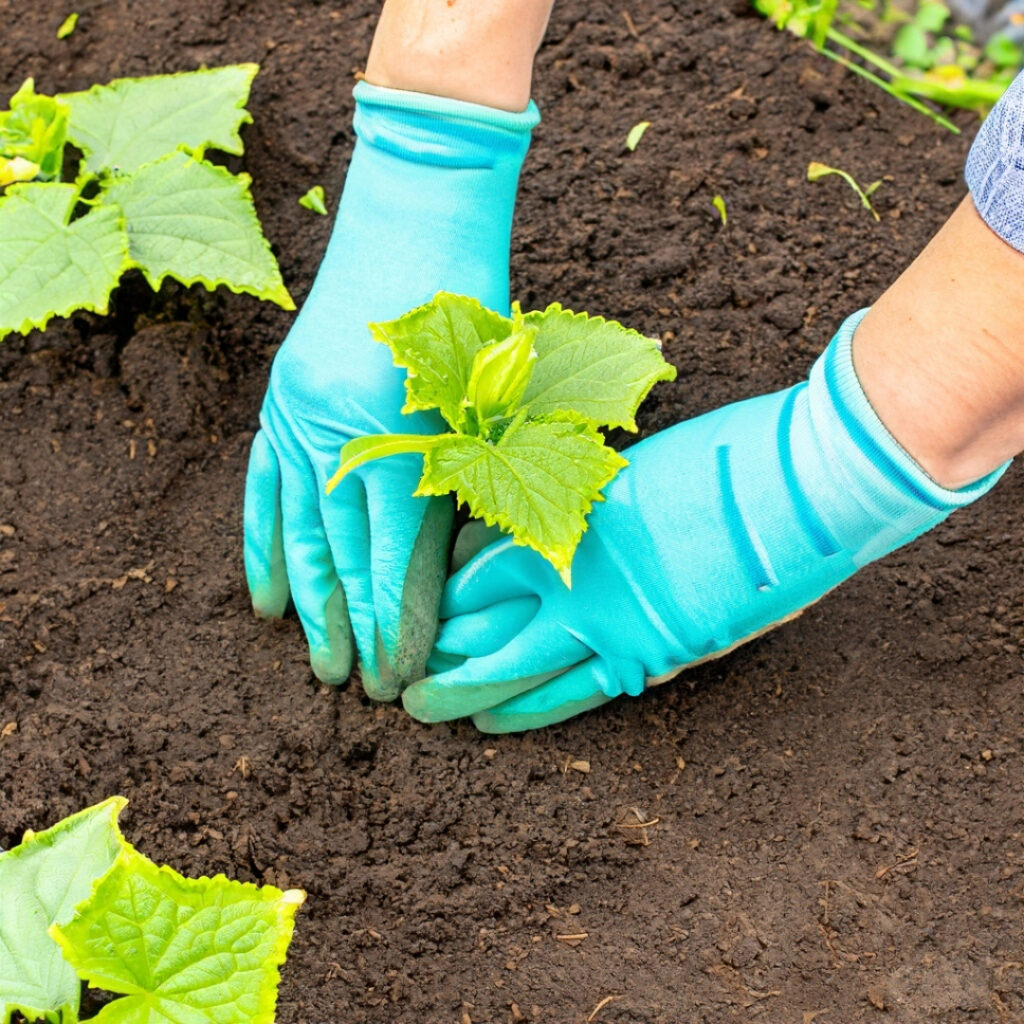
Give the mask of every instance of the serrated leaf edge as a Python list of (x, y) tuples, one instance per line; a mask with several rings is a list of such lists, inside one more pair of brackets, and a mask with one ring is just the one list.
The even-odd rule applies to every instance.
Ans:
[[(242, 113), (233, 131), (234, 138), (230, 147), (220, 146), (207, 139), (197, 149), (211, 148), (234, 155), (244, 155), (244, 143), (239, 132), (243, 125), (253, 123), (253, 117), (246, 108), (250, 97), (253, 82), (260, 69), (259, 64), (252, 62), (224, 65), (214, 68), (203, 68), (146, 76), (118, 78), (104, 84), (96, 83), (88, 89), (69, 93), (57, 93), (54, 98), (72, 107), (70, 97), (85, 96), (121, 85), (156, 79), (169, 79), (201, 75), (231, 69), (241, 69), (245, 71), (244, 88), (234, 108)], [(112, 169), (104, 166), (99, 172), (87, 172), (87, 158), (93, 151), (71, 135), (69, 122), (68, 140), (86, 157), (80, 162), (79, 173), (101, 173)]]
[[(400, 411), (405, 414), (441, 408), (435, 403), (418, 401), (414, 396), (412, 381), (418, 376), (412, 366), (405, 360), (392, 343), (386, 329), (424, 312), (436, 304), (442, 299), (456, 299), (472, 304), (482, 311), (513, 324), (513, 319), (487, 307), (474, 297), (442, 290), (437, 292), (427, 301), (397, 317), (386, 321), (371, 322), (368, 326), (373, 340), (388, 347), (392, 354), (393, 361), (396, 366), (407, 371), (407, 378), (405, 382), (406, 402)], [(458, 424), (450, 422), (445, 417), (452, 429), (458, 431)]]
[[(572, 541), (563, 548), (542, 544), (523, 532), (502, 509), (496, 512), (477, 506), (470, 496), (457, 487), (454, 491), (459, 507), (464, 504), (475, 518), (482, 519), (487, 526), (497, 526), (505, 533), (511, 536), (515, 545), (530, 547), (547, 560), (564, 577), (569, 572), (575, 552), (587, 528), (586, 518), (592, 510), (594, 503), (606, 500), (601, 492), (629, 462), (622, 455), (603, 442), (588, 437), (613, 457), (606, 457), (606, 476), (596, 488), (597, 493), (594, 499), (583, 498), (584, 506), (579, 513), (583, 524), (572, 532)], [(424, 473), (414, 495), (426, 497), (445, 495), (452, 492), (451, 488), (443, 489), (432, 487), (430, 482), (432, 449), (424, 453)], [(596, 430), (580, 416), (574, 414), (555, 417), (523, 418), (519, 425), (531, 422), (558, 422), (575, 423)], [(467, 435), (454, 435), (478, 442), (497, 450), (502, 443), (492, 444), (480, 438)]]
[[(262, 290), (233, 284), (225, 278), (210, 278), (203, 275), (180, 277), (169, 270), (154, 276), (139, 263), (130, 258), (129, 269), (140, 269), (153, 291), (159, 291), (164, 281), (169, 277), (189, 287), (198, 283), (213, 293), (219, 287), (224, 287), (235, 294), (246, 294), (261, 300), (271, 301), (287, 311), (293, 311), (297, 308), (283, 281), (273, 288)], [(146, 168), (159, 164), (179, 152), (185, 153), (196, 162), (214, 170), (225, 179), (241, 182), (243, 197), (249, 201), (256, 216), (262, 246), (270, 256), (281, 277), (279, 264), (271, 246), (263, 231), (251, 190), (252, 178), (245, 172), (235, 174), (198, 156), (196, 151), (187, 146), (182, 145), (155, 160), (145, 163), (130, 174), (103, 183), (103, 189), (128, 182)], [(99, 203), (98, 208), (119, 208), (117, 203)], [(127, 223), (122, 216), (130, 246)]]
[[(43, 840), (70, 829), (76, 821), (107, 806), (111, 809), (110, 826), (120, 844), (128, 845), (119, 827), (118, 819), (128, 800), (122, 796), (113, 796), (62, 819), (49, 828), (39, 832), (28, 833), (21, 843), (0, 855), (0, 859), (21, 859)], [(68, 1003), (56, 1010), (44, 1010), (34, 1007), (10, 1004), (0, 1018), (0, 1024), (9, 1024), (15, 1011), (31, 1022), (41, 1020), (54, 1024), (73, 1024), (78, 1019), (77, 1014)]]
[[(274, 942), (264, 964), (267, 969), (258, 999), (258, 1007), (249, 1024), (273, 1024), (280, 981), (280, 968), (286, 961), (288, 948), (293, 936), (295, 915), (307, 896), (301, 889), (283, 891), (272, 885), (261, 886), (228, 878), (222, 873), (194, 878), (184, 876), (168, 865), (157, 865), (125, 840), (114, 823), (122, 848), (109, 869), (93, 881), (89, 895), (75, 906), (72, 917), (65, 922), (52, 925), (47, 931), (58, 945), (64, 958), (88, 986), (114, 993), (121, 999), (148, 993), (121, 992), (123, 981), (98, 974), (83, 974), (75, 965), (72, 955), (74, 946), (62, 930), (86, 911), (104, 880), (121, 864), (128, 868), (132, 859), (137, 858), (155, 866), (159, 874), (166, 874), (186, 887), (225, 882), (267, 896), (259, 899), (273, 907), (277, 920)], [(113, 797), (121, 802), (117, 813), (129, 802), (124, 797)]]
[[(118, 222), (123, 239), (123, 248), (122, 261), (117, 272), (117, 279), (103, 302), (95, 304), (69, 304), (66, 308), (47, 312), (39, 319), (26, 318), (19, 326), (11, 327), (0, 326), (0, 342), (11, 333), (25, 334), (35, 328), (43, 330), (53, 318), (64, 319), (79, 311), (93, 312), (105, 316), (109, 311), (110, 297), (124, 273), (137, 267), (130, 255), (130, 245), (124, 216), (117, 204), (109, 204), (98, 208), (118, 211)], [(28, 188), (49, 186), (63, 184), (58, 182), (28, 182), (10, 186), (0, 200), (0, 208), (11, 198)], [(72, 223), (69, 219), (58, 226), (65, 231)], [(76, 197), (68, 215), (70, 217), (80, 197)]]
[[(534, 315), (563, 314), (568, 315), (575, 321), (582, 321), (600, 326), (607, 325), (619, 328), (656, 347), (660, 355), (663, 349), (661, 341), (628, 327), (617, 321), (601, 316), (567, 309), (557, 302), (550, 303), (544, 310), (534, 310), (523, 314), (517, 301), (513, 306), (514, 323), (529, 323), (529, 317)], [(655, 374), (650, 375), (644, 384), (633, 407), (633, 413), (628, 420), (620, 421), (599, 420), (576, 411), (572, 410), (574, 416), (596, 428), (610, 428), (619, 427), (633, 433), (639, 432), (635, 418), (636, 412), (646, 399), (652, 389), (658, 382), (675, 380), (678, 374), (677, 369), (662, 356), (663, 364)], [(521, 408), (529, 410), (529, 402)], [(538, 331), (543, 329), (538, 325)]]

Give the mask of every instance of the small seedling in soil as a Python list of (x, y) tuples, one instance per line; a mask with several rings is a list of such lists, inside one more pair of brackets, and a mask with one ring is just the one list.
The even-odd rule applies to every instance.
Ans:
[[(212, 289), (220, 285), (295, 309), (254, 209), (248, 174), (235, 175), (203, 158), (207, 148), (242, 155), (241, 125), (252, 120), (245, 108), (257, 65), (243, 64), (179, 74), (120, 80), (87, 91), (49, 96), (36, 94), (32, 79), (27, 80), (0, 115), (0, 194), (0, 287), (0, 339), (12, 331), (24, 333), (79, 310), (107, 313), (110, 294), (126, 270), (139, 268), (155, 291), (166, 277)], [(62, 181), (67, 142), (83, 154), (73, 181)]]
[(627, 136), (625, 144), (626, 148), (631, 152), (635, 151), (645, 133), (650, 126), (650, 122), (646, 121), (641, 121), (632, 128)]
[(863, 206), (871, 213), (876, 221), (880, 221), (881, 217), (872, 205), (870, 198), (882, 184), (882, 180), (875, 181), (863, 189), (850, 174), (840, 169), (817, 162), (811, 162), (808, 167), (807, 177), (810, 182), (817, 182), (830, 175), (836, 175), (846, 181), (859, 197)]
[(316, 185), (309, 189), (299, 200), (299, 205), (320, 215), (326, 216), (328, 212), (327, 209), (324, 189), (321, 185)]
[(190, 879), (148, 860), (125, 841), (116, 821), (127, 800), (115, 797), (65, 819), (42, 833), (26, 833), (23, 843), (0, 856), (0, 1024), (8, 1024), (15, 1012), (29, 1022), (42, 1019), (54, 1024), (75, 1024), (79, 1018), (82, 984), (125, 996), (107, 1003), (92, 1020), (100, 1024), (135, 1021), (216, 1021), (220, 1024), (273, 1024), (280, 970), (293, 932), (295, 913), (306, 897), (304, 892), (235, 882), (223, 877)]
[[(854, 72), (956, 134), (960, 129), (923, 101), (984, 112), (991, 108), (1009, 85), (1024, 58), (1021, 48), (1006, 37), (994, 37), (984, 50), (974, 43), (969, 30), (950, 24), (950, 8), (936, 0), (919, 0), (908, 13), (883, 0), (862, 0), (840, 6), (835, 0), (752, 0), (755, 8), (779, 27), (812, 41), (822, 54)], [(888, 37), (891, 58), (877, 53), (858, 39)]]
[(728, 222), (728, 214), (725, 199), (720, 195), (715, 195), (712, 200), (712, 204), (718, 215), (723, 226), (727, 226)]
[(370, 324), (373, 339), (390, 346), (395, 364), (407, 370), (405, 412), (438, 409), (452, 432), (434, 435), (369, 435), (351, 440), (342, 448), (340, 468), (326, 486), (329, 494), (348, 473), (371, 461), (389, 455), (417, 453), (425, 459), (417, 496), (454, 494), (472, 515), (511, 534), (516, 543), (533, 547), (567, 579), (573, 554), (585, 530), (587, 513), (626, 460), (606, 444), (600, 427), (619, 427), (636, 432), (635, 411), (657, 381), (674, 379), (677, 371), (663, 359), (658, 341), (609, 320), (563, 309), (559, 304), (524, 314), (516, 304), (508, 318), (467, 297), (440, 292), (432, 301), (391, 322)]
[(78, 12), (73, 12), (66, 17), (57, 30), (57, 38), (62, 40), (70, 36), (76, 28), (79, 16)]

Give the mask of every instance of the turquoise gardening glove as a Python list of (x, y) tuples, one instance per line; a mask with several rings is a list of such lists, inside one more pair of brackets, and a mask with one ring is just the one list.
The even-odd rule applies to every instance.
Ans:
[(948, 491), (931, 480), (887, 432), (862, 392), (851, 361), (851, 341), (863, 311), (846, 322), (804, 384), (723, 408), (656, 434), (625, 453), (631, 464), (606, 489), (606, 502), (596, 505), (572, 565), (572, 589), (567, 589), (551, 566), (531, 550), (502, 540), (483, 550), (450, 581), (441, 606), (444, 622), (430, 666), (435, 674), (407, 689), (402, 698), (409, 713), (426, 722), (470, 715), (483, 732), (518, 731), (557, 722), (625, 694), (635, 695), (684, 668), (720, 654), (793, 616), (870, 561), (911, 540), (990, 488), (1006, 467), (961, 491)]
[(388, 348), (371, 340), (368, 323), (396, 318), (443, 290), (472, 295), (491, 308), (509, 311), (508, 258), (512, 217), (519, 172), (538, 114), (533, 104), (521, 115), (442, 98), (375, 87), (364, 82), (356, 85), (355, 147), (331, 240), (308, 299), (275, 359), (250, 459), (245, 502), (245, 566), (254, 608), (259, 615), (278, 617), (292, 601), (308, 638), (312, 668), (319, 679), (336, 684), (350, 676), (355, 641), (361, 656), (364, 687), (371, 698), (392, 700), (409, 680), (421, 677), (437, 628), (437, 608), (447, 567), (453, 503), (447, 498), (412, 498), (421, 473), (421, 459), (405, 456), (382, 460), (350, 475), (328, 498), (324, 486), (337, 467), (340, 448), (350, 438), (368, 433), (437, 433), (443, 425), (434, 414), (403, 415), (405, 371), (395, 368)]

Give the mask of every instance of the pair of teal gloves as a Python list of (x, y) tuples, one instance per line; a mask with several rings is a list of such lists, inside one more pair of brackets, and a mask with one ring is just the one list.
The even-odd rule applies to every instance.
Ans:
[[(275, 361), (251, 456), (245, 503), (245, 564), (254, 607), (263, 616), (282, 616), (291, 602), (304, 628), (316, 677), (331, 684), (347, 679), (358, 651), (365, 691), (378, 701), (402, 697), (408, 712), (426, 722), (470, 716), (484, 732), (518, 731), (560, 721), (722, 653), (798, 613), (861, 566), (912, 539), (991, 487), (999, 473), (952, 493), (933, 482), (889, 434), (866, 399), (852, 367), (851, 341), (862, 313), (847, 320), (806, 381), (790, 389), (719, 409), (655, 435), (624, 452), (630, 463), (608, 487), (573, 560), (571, 591), (542, 557), (503, 538), (482, 549), (446, 584), (454, 508), (449, 498), (413, 498), (422, 468), (419, 456), (397, 456), (365, 465), (328, 497), (324, 489), (347, 439), (369, 433), (438, 433), (443, 424), (433, 413), (402, 414), (405, 372), (394, 367), (388, 349), (372, 341), (366, 324), (397, 317), (443, 290), (475, 296), (487, 307), (509, 312), (508, 256), (517, 179), (538, 115), (534, 106), (519, 114), (361, 83), (356, 88), (356, 146), (330, 243), (311, 293)], [(572, 306), (573, 296), (550, 296)]]

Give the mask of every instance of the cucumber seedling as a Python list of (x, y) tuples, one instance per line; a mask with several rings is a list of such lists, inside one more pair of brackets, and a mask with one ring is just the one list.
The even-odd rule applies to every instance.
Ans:
[(222, 876), (192, 879), (150, 861), (126, 842), (116, 821), (127, 800), (114, 796), (39, 833), (27, 833), (22, 843), (0, 856), (0, 1024), (8, 1024), (15, 1012), (28, 1022), (44, 1020), (52, 1024), (75, 1024), (79, 1019), (82, 984), (123, 996), (104, 1005), (92, 1020), (100, 1024), (133, 1021), (215, 1021), (219, 1024), (273, 1024), (279, 976), (292, 935), (295, 913), (304, 901), (304, 892), (232, 881)]
[[(251, 119), (245, 108), (257, 64), (242, 64), (178, 74), (119, 80), (86, 91), (49, 96), (37, 94), (29, 78), (0, 115), (0, 334), (45, 327), (49, 320), (81, 310), (107, 313), (110, 294), (126, 270), (138, 268), (155, 291), (166, 277), (212, 289), (220, 285), (295, 309), (253, 207), (248, 174), (234, 174), (204, 158), (207, 148), (238, 155), (244, 151), (239, 128)], [(73, 181), (61, 181), (67, 142), (83, 154)]]
[(369, 435), (351, 440), (342, 449), (339, 469), (326, 486), (329, 494), (347, 474), (383, 456), (414, 453), (424, 456), (423, 474), (415, 494), (425, 496), (453, 493), (472, 515), (511, 534), (516, 543), (533, 547), (568, 580), (572, 556), (585, 530), (587, 513), (626, 460), (606, 444), (600, 428), (619, 427), (636, 432), (635, 411), (657, 381), (674, 379), (677, 371), (663, 359), (659, 343), (615, 322), (550, 305), (546, 310), (523, 313), (517, 304), (508, 318), (488, 309), (472, 298), (441, 292), (429, 303), (391, 322), (370, 324), (373, 339), (390, 346), (395, 364), (407, 370), (405, 412), (437, 409), (452, 431), (434, 435)]

